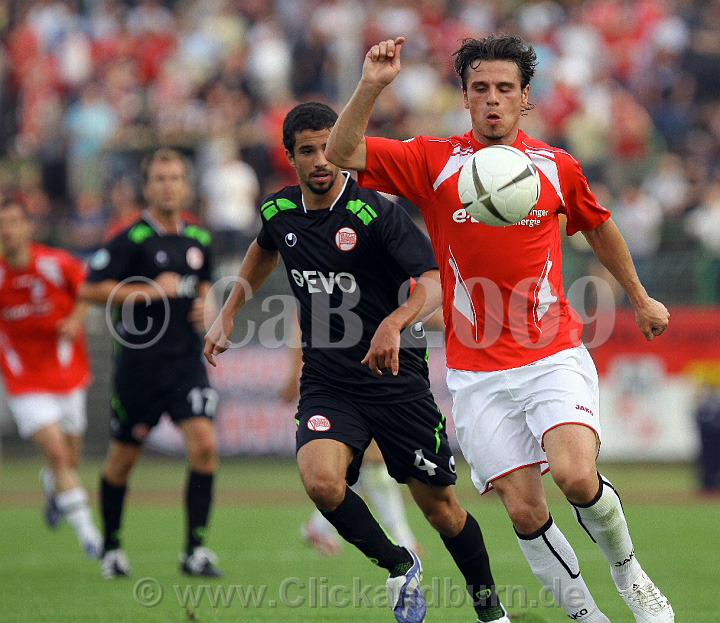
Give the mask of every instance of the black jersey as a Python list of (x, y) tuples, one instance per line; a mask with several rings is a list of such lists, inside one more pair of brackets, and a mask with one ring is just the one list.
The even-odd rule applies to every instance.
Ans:
[(332, 207), (321, 210), (305, 210), (300, 186), (290, 186), (266, 198), (262, 206), (263, 225), (256, 242), (265, 250), (278, 250), (284, 262), (292, 290), (298, 303), (303, 342), (303, 370), (300, 389), (304, 396), (311, 391), (329, 391), (365, 402), (401, 402), (411, 397), (415, 399), (429, 394), (426, 344), (421, 325), (404, 331), (398, 377), (386, 371), (380, 378), (360, 363), (369, 348), (372, 337), (382, 320), (407, 299), (410, 279), (437, 267), (429, 240), (402, 208), (373, 191), (359, 188), (354, 180), (347, 176), (344, 188)]
[(209, 282), (211, 277), (210, 234), (198, 226), (184, 223), (179, 226), (177, 234), (165, 234), (146, 212), (138, 221), (112, 239), (101, 249), (94, 254), (89, 263), (88, 282), (100, 282), (108, 279), (126, 283), (149, 282), (163, 272), (174, 272), (180, 275), (177, 297), (148, 303), (144, 297), (138, 296), (134, 301), (129, 299), (112, 310), (112, 331), (116, 344), (115, 353), (119, 364), (141, 360), (202, 355), (203, 339), (187, 320), (199, 283)]

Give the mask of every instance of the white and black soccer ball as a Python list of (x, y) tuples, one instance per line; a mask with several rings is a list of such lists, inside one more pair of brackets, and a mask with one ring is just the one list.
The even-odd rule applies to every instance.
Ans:
[(478, 221), (487, 225), (501, 227), (514, 224), (524, 219), (537, 204), (541, 186), (540, 176), (536, 167), (525, 153), (511, 146), (493, 145), (475, 152), (464, 164), (460, 172), (458, 182), (458, 194), (461, 202), (469, 215)]

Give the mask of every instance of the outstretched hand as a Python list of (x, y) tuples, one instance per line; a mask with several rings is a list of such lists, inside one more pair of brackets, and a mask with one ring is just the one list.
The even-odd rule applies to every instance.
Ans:
[(363, 64), (362, 73), (362, 79), (382, 87), (387, 86), (397, 75), (400, 71), (401, 67), (400, 60), (400, 54), (402, 46), (405, 41), (405, 37), (397, 37), (399, 38), (385, 40), (371, 47), (366, 56)]

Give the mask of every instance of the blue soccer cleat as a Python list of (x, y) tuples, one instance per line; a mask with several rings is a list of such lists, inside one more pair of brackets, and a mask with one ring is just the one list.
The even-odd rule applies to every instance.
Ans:
[(50, 528), (54, 529), (58, 527), (63, 518), (62, 513), (58, 507), (55, 500), (54, 479), (51, 471), (47, 468), (43, 468), (40, 473), (40, 480), (45, 498), (45, 502), (43, 510), (43, 514), (46, 525)]
[(405, 548), (412, 558), (413, 566), (403, 575), (388, 578), (386, 584), (389, 600), (396, 619), (400, 623), (423, 623), (426, 613), (426, 601), (420, 586), (422, 571), (420, 560), (415, 553)]

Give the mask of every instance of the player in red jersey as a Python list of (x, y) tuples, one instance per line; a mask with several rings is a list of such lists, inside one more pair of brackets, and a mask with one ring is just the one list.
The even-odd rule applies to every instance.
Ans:
[[(453, 414), (461, 447), (472, 468), (474, 483), (482, 493), (492, 486), (500, 496), (515, 527), (519, 544), (537, 578), (573, 620), (593, 623), (609, 621), (595, 603), (582, 578), (574, 551), (549, 515), (540, 474), (546, 468), (571, 504), (575, 516), (607, 558), (618, 590), (639, 623), (669, 623), (675, 620), (671, 605), (638, 564), (619, 498), (611, 484), (597, 472), (595, 463), (599, 446), (597, 372), (581, 340), (582, 323), (565, 300), (561, 275), (559, 214), (566, 215), (568, 235), (581, 230), (599, 259), (620, 283), (635, 308), (638, 326), (649, 341), (662, 333), (669, 323), (667, 308), (647, 294), (636, 274), (627, 246), (607, 211), (597, 203), (576, 160), (570, 154), (527, 136), (519, 128), (520, 117), (526, 109), (537, 57), (532, 47), (518, 37), (493, 35), (481, 40), (465, 39), (455, 54), (455, 68), (462, 82), (463, 102), (470, 113), (471, 129), (466, 135), (447, 138), (418, 137), (405, 141), (363, 136), (375, 101), (400, 70), (401, 37), (374, 45), (365, 57), (361, 80), (331, 133), (325, 154), (334, 164), (359, 171), (359, 185), (405, 197), (416, 204), (424, 216), (441, 272), (449, 386), (454, 400)], [(538, 205), (523, 222), (503, 228), (490, 227), (471, 220), (457, 196), (457, 177), (463, 164), (473, 152), (494, 144), (510, 145), (527, 153), (541, 173), (542, 187)]]
[(80, 483), (76, 471), (86, 424), (85, 391), (90, 376), (83, 327), (86, 305), (77, 301), (76, 292), (83, 278), (82, 263), (67, 253), (32, 242), (32, 224), (23, 206), (10, 201), (0, 205), (0, 241), (5, 255), (0, 260), (0, 366), (9, 398), (9, 406), (22, 437), (32, 439), (44, 453), (49, 467), (40, 473), (46, 497), (45, 519), (50, 527), (56, 527), (63, 517), (72, 525), (87, 557), (97, 558), (101, 542), (87, 502), (87, 493)]

